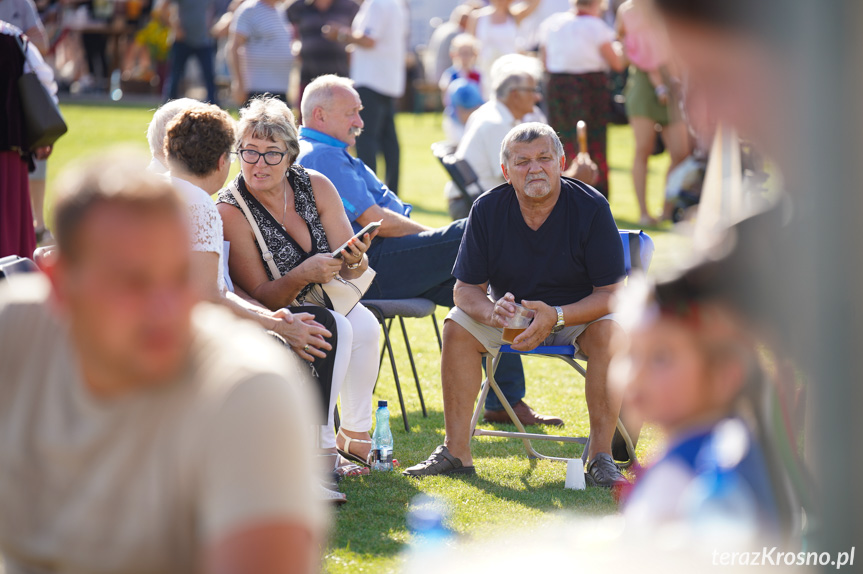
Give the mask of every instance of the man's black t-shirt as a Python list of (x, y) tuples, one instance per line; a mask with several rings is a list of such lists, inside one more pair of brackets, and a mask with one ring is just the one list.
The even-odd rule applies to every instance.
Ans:
[(549, 216), (537, 231), (532, 230), (523, 218), (515, 191), (511, 185), (505, 184), (492, 189), (476, 200), (470, 213), (453, 271), (454, 277), (468, 284), (490, 283), (492, 297), (497, 300), (510, 291), (518, 302), (522, 299), (540, 301), (550, 305), (564, 305), (576, 302), (591, 294), (594, 288), (618, 283), (625, 275), (622, 243), (608, 204), (604, 197), (591, 187), (571, 179), (562, 178), (560, 196)]

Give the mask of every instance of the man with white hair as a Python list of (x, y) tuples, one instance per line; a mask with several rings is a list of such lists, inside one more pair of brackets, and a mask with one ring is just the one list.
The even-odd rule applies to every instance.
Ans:
[(166, 175), (169, 171), (164, 149), (167, 127), (171, 120), (186, 110), (202, 104), (199, 100), (188, 98), (179, 98), (166, 103), (156, 110), (148, 126), (147, 136), (151, 157), (151, 161), (147, 169), (154, 173)]
[(371, 298), (398, 298), (425, 297), (441, 305), (452, 306), (452, 289), (454, 282), (451, 272), (463, 231), (464, 221), (457, 221), (443, 228), (433, 229), (409, 219), (413, 206), (401, 201), (375, 174), (363, 161), (350, 155), (346, 149), (354, 144), (364, 125), (360, 113), (362, 103), (351, 79), (325, 74), (307, 85), (301, 104), (303, 125), (300, 129), (300, 152), (296, 162), (309, 169), (319, 171), (332, 181), (338, 191), (347, 215), (355, 231), (374, 221), (383, 221), (377, 236), (367, 254), (377, 276), (367, 296)]
[(589, 462), (586, 470), (589, 485), (611, 487), (627, 483), (611, 457), (611, 445), (621, 404), (622, 390), (607, 383), (608, 368), (615, 344), (625, 336), (610, 311), (611, 298), (625, 274), (622, 243), (607, 201), (594, 188), (562, 176), (565, 160), (562, 144), (553, 129), (542, 123), (528, 123), (511, 129), (501, 145), (500, 162), (506, 183), (484, 194), (473, 205), (453, 272), (457, 280), (454, 293), (455, 306), (448, 315), (443, 328), (442, 379), (446, 439), (427, 460), (407, 469), (404, 474), (415, 477), (475, 473), (470, 444), (471, 415), (481, 382), (480, 363), (485, 353), (497, 355), (501, 346), (503, 329), (516, 310), (516, 302), (536, 313), (529, 327), (513, 339), (512, 349), (528, 352), (541, 345), (575, 345), (576, 355), (589, 357), (586, 380), (586, 396), (590, 422)]
[[(514, 127), (524, 122), (535, 121), (547, 123), (546, 118), (536, 105), (541, 99), (539, 84), (541, 79), (541, 65), (537, 59), (517, 54), (500, 57), (493, 65), (491, 71), (492, 99), (475, 110), (468, 119), (463, 136), (455, 153), (457, 158), (466, 160), (477, 175), (479, 185), (484, 192), (504, 183), (498, 159), (501, 143), (508, 132)], [(451, 216), (455, 219), (467, 216), (470, 206), (450, 182), (446, 191)]]

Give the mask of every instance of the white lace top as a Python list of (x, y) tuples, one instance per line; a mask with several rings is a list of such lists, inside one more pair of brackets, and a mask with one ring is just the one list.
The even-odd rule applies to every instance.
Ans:
[(193, 251), (217, 253), (219, 257), (218, 268), (218, 287), (221, 293), (226, 290), (223, 261), (224, 237), (222, 220), (211, 197), (202, 189), (182, 179), (172, 177), (172, 183), (181, 194), (189, 205), (190, 227), (192, 238), (191, 247)]

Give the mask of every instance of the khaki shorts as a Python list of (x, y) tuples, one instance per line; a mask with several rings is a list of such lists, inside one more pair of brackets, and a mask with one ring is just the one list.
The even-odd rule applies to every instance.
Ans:
[[(502, 337), (503, 329), (489, 326), (475, 320), (458, 307), (453, 307), (447, 316), (445, 320), (451, 320), (463, 327), (475, 338), (479, 341), (492, 356), (497, 356), (499, 349), (503, 344)], [(577, 340), (591, 324), (606, 320), (616, 320), (615, 315), (611, 313), (585, 324), (564, 327), (561, 331), (546, 338), (542, 344), (546, 346), (555, 346), (572, 345), (575, 349), (574, 357), (586, 359), (585, 355), (581, 354)]]

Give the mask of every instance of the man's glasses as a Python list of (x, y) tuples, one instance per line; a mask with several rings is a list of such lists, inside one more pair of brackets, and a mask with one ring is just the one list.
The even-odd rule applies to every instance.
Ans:
[(259, 160), (262, 155), (266, 164), (270, 166), (278, 165), (283, 159), (287, 152), (270, 151), (262, 153), (255, 150), (247, 149), (241, 149), (236, 152), (232, 152), (240, 156), (245, 163), (252, 164), (256, 164)]

